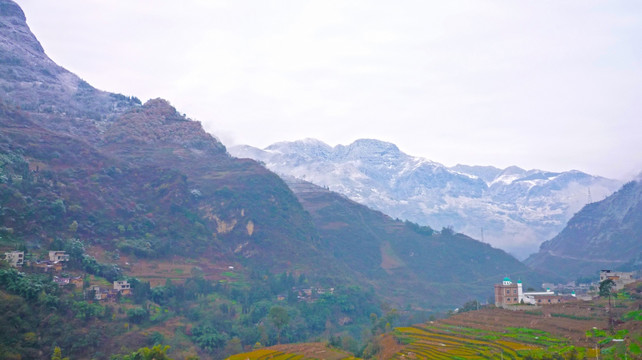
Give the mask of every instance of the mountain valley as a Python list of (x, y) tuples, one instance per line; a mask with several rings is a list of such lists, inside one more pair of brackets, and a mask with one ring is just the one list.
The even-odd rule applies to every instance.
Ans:
[(405, 154), (393, 144), (375, 140), (363, 139), (346, 146), (340, 145), (333, 147), (314, 139), (277, 143), (262, 150), (248, 146), (236, 146), (228, 149), (234, 156), (254, 159), (263, 163), (274, 172), (302, 179), (342, 194), (353, 200), (394, 217), (438, 228), (449, 227), (523, 258), (536, 251), (540, 244), (556, 235), (573, 215), (587, 203), (589, 194), (598, 199), (608, 196), (622, 185), (620, 181), (589, 175), (578, 171), (552, 172), (537, 170), (526, 170), (516, 167), (501, 169), (489, 166), (470, 166), (458, 165), (450, 168), (435, 162)]
[[(455, 357), (460, 349), (473, 357), (492, 358), (527, 358), (532, 350), (542, 359), (554, 353), (569, 355), (576, 346), (583, 355), (596, 338), (581, 337), (584, 326), (606, 328), (630, 331), (632, 352), (639, 343), (640, 284), (634, 284), (621, 292), (614, 312), (604, 296), (589, 303), (559, 304), (547, 309), (518, 312), (493, 308), (494, 285), (509, 275), (533, 287), (595, 274), (595, 262), (636, 272), (640, 267), (640, 185), (636, 181), (622, 186), (620, 182), (575, 171), (561, 172), (459, 165), (450, 167), (402, 153), (395, 145), (375, 140), (360, 140), (348, 146), (331, 147), (315, 140), (275, 144), (264, 150), (245, 146), (229, 148), (165, 99), (147, 99), (99, 90), (51, 60), (30, 29), (22, 9), (13, 0), (0, 0), (0, 337), (0, 359), (239, 359), (365, 358), (426, 359), (442, 351), (453, 351), (439, 358)], [(541, 251), (522, 263), (508, 252), (524, 257), (542, 242)], [(584, 206), (589, 189), (593, 197), (607, 199)], [(583, 261), (560, 263), (576, 255)]]

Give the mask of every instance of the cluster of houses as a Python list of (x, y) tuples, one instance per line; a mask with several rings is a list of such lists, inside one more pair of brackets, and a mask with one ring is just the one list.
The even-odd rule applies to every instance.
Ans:
[[(25, 260), (25, 255), (23, 251), (11, 251), (5, 253), (5, 261), (14, 267), (19, 268), (28, 265), (45, 272), (54, 272), (58, 273), (62, 271), (63, 267), (63, 263), (69, 261), (69, 255), (64, 251), (49, 251), (48, 255), (48, 259), (39, 261), (30, 262)], [(131, 288), (129, 282), (121, 279), (120, 281), (113, 281), (113, 288), (102, 288), (97, 285), (92, 285), (85, 291), (85, 295), (93, 297), (94, 300), (114, 300), (120, 295), (131, 295)], [(83, 288), (83, 278), (79, 276), (73, 277), (62, 277), (54, 275), (52, 281), (60, 286), (71, 284), (75, 285), (79, 289)]]
[[(495, 296), (495, 306), (500, 307), (514, 309), (519, 309), (516, 305), (545, 305), (556, 304), (578, 300), (592, 300), (592, 295), (577, 296), (574, 290), (569, 294), (554, 293), (549, 286), (546, 291), (534, 292), (524, 292), (521, 280), (514, 284), (509, 277), (505, 277), (501, 284), (494, 284)], [(631, 272), (617, 272), (610, 270), (601, 270), (600, 275), (600, 282), (609, 279), (613, 281), (615, 285), (614, 289), (618, 291), (624, 288), (625, 285), (636, 281)]]
[(69, 255), (64, 252), (66, 251), (49, 251), (48, 255), (48, 259), (31, 262), (25, 260), (25, 255), (23, 251), (12, 251), (10, 252), (5, 252), (5, 259), (12, 267), (21, 267), (25, 265), (30, 265), (45, 272), (49, 272), (53, 271), (57, 272), (62, 271), (63, 266), (63, 262), (69, 261)]

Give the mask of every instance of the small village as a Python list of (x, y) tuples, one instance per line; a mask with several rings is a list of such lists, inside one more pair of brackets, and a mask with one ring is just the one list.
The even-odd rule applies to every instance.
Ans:
[[(512, 310), (528, 310), (534, 307), (576, 301), (589, 301), (598, 296), (596, 288), (598, 283), (578, 285), (574, 283), (556, 285), (549, 283), (541, 284), (545, 291), (525, 291), (521, 279), (514, 283), (509, 277), (505, 277), (501, 283), (494, 285), (494, 306)], [(40, 260), (26, 260), (24, 251), (10, 251), (4, 253), (4, 260), (14, 268), (30, 267), (36, 271), (53, 274), (53, 282), (61, 286), (73, 285), (77, 289), (83, 289), (85, 299), (99, 301), (116, 301), (119, 296), (127, 296), (132, 295), (131, 286), (127, 280), (115, 280), (110, 288), (109, 286), (86, 283), (82, 276), (62, 276), (62, 272), (65, 267), (65, 263), (69, 261), (69, 256), (65, 251), (53, 250), (48, 252), (48, 258)], [(625, 285), (635, 282), (634, 273), (630, 272), (619, 272), (607, 269), (600, 271), (599, 282), (612, 279), (615, 291), (622, 290)], [(290, 296), (294, 295), (297, 301), (314, 302), (319, 296), (327, 293), (332, 295), (335, 288), (298, 288), (294, 287)], [(283, 301), (288, 299), (288, 294), (277, 295), (277, 300)]]
[(120, 296), (128, 296), (132, 294), (131, 285), (125, 280), (120, 280), (114, 281), (112, 288), (89, 283), (85, 287), (85, 279), (81, 276), (62, 276), (63, 269), (65, 268), (65, 263), (69, 261), (70, 257), (65, 251), (52, 250), (48, 252), (48, 258), (43, 260), (26, 260), (24, 251), (15, 251), (5, 252), (4, 260), (13, 267), (17, 268), (30, 267), (36, 271), (53, 274), (53, 282), (60, 286), (74, 285), (76, 289), (83, 289), (84, 297), (89, 300), (106, 301), (115, 301)]
[[(574, 301), (589, 301), (599, 296), (597, 290), (598, 284), (597, 282), (590, 285), (578, 286), (573, 282), (565, 285), (541, 284), (547, 291), (524, 291), (522, 282), (518, 279), (517, 283), (513, 283), (509, 277), (505, 277), (501, 284), (495, 284), (494, 288), (495, 306), (512, 310), (527, 310), (537, 306), (556, 304)], [(618, 291), (623, 289), (625, 285), (635, 282), (634, 273), (630, 272), (619, 272), (606, 269), (600, 271), (599, 283), (610, 279), (613, 283), (613, 290)], [(581, 294), (575, 292), (577, 290), (583, 290)], [(558, 290), (558, 292), (554, 292), (554, 288)]]
[[(81, 276), (62, 276), (63, 271), (66, 267), (65, 265), (70, 259), (69, 255), (64, 251), (57, 251), (53, 250), (48, 252), (48, 258), (41, 260), (26, 260), (24, 251), (10, 251), (4, 253), (4, 261), (8, 262), (12, 267), (17, 268), (30, 267), (34, 271), (46, 273), (51, 273), (53, 282), (61, 286), (74, 285), (76, 289), (83, 289), (85, 299), (95, 301), (106, 301), (110, 302), (117, 301), (119, 296), (128, 296), (132, 295), (132, 291), (130, 283), (126, 280), (119, 280), (113, 281), (112, 287), (105, 287), (105, 285), (85, 283), (85, 279)], [(292, 287), (288, 294), (281, 294), (277, 295), (277, 301), (292, 301), (313, 303), (318, 300), (321, 295), (334, 293), (335, 288), (309, 287)], [(228, 270), (233, 270), (234, 266), (230, 266)]]

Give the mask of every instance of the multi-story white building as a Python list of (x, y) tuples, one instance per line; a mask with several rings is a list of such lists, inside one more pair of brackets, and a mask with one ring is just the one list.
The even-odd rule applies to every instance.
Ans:
[(22, 251), (13, 251), (9, 252), (5, 252), (5, 261), (9, 262), (11, 266), (16, 267), (22, 267), (24, 263), (24, 252)]

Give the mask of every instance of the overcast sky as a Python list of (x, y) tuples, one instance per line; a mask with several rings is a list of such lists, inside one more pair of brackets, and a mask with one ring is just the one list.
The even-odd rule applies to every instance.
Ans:
[(396, 143), (403, 152), (446, 164), (510, 166), (558, 171), (575, 169), (609, 177), (630, 179), (642, 170), (642, 2), (638, 1), (320, 1), (108, 0), (17, 0), (26, 14), (28, 24), (52, 59), (100, 89), (146, 99), (161, 97), (170, 101), (179, 111), (200, 122), (226, 145), (247, 144), (261, 148), (278, 141), (316, 138), (331, 145), (348, 144), (359, 138), (373, 138)]

